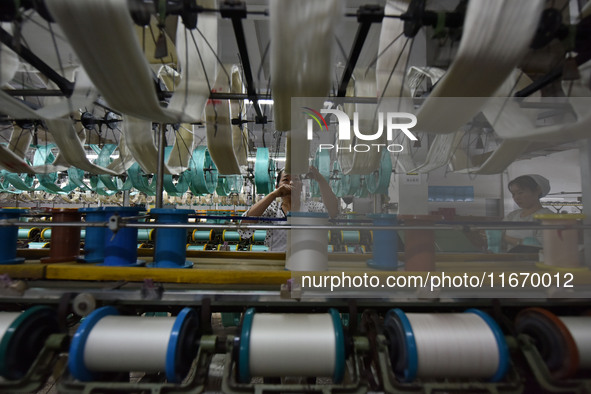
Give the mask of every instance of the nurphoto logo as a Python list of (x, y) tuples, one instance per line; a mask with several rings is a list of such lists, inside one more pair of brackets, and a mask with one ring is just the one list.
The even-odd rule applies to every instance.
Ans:
[[(377, 113), (378, 127), (377, 131), (372, 134), (366, 134), (361, 132), (359, 128), (359, 115), (355, 111), (353, 119), (352, 126), (354, 137), (356, 143), (347, 146), (343, 144), (319, 144), (319, 150), (328, 150), (335, 149), (338, 151), (344, 150), (350, 152), (366, 152), (370, 151), (372, 146), (377, 148), (378, 153), (384, 147), (390, 152), (400, 152), (404, 149), (401, 144), (365, 143), (359, 143), (356, 141), (375, 141), (382, 137), (384, 130), (384, 113)], [(346, 140), (353, 141), (351, 130), (351, 121), (349, 117), (345, 112), (334, 109), (322, 109), (318, 112), (308, 107), (303, 107), (304, 113), (310, 116), (307, 122), (307, 140), (313, 140), (313, 133), (314, 121), (319, 126), (321, 131), (325, 129), (328, 133), (328, 124), (323, 114), (331, 114), (336, 116), (338, 124), (337, 134), (340, 141)], [(408, 138), (414, 142), (418, 139), (409, 129), (415, 126), (417, 122), (416, 116), (412, 114), (404, 112), (388, 112), (385, 114), (386, 124), (386, 136), (388, 141), (392, 141), (395, 132), (401, 132)]]

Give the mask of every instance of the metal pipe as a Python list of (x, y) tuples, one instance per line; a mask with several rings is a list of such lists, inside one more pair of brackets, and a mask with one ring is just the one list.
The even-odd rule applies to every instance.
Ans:
[[(390, 226), (381, 226), (321, 225), (308, 226), (304, 225), (276, 225), (254, 224), (240, 224), (236, 223), (220, 224), (210, 224), (204, 223), (200, 224), (190, 223), (130, 223), (120, 222), (118, 227), (141, 228), (192, 228), (225, 229), (241, 230), (246, 229), (274, 229), (278, 230), (293, 229), (344, 230), (360, 229), (371, 230), (444, 230), (470, 231), (492, 229), (505, 229), (509, 228), (513, 230), (534, 229), (542, 230), (547, 229), (558, 229), (581, 230), (591, 229), (591, 225), (579, 225), (575, 226), (559, 225), (518, 225), (512, 226), (504, 225), (443, 225), (421, 226), (408, 226), (404, 225)], [(24, 223), (26, 222), (11, 222), (4, 220), (0, 220), (0, 227), (4, 226), (35, 227), (42, 224), (45, 227), (96, 227), (107, 226), (109, 222), (76, 222), (64, 223), (42, 222)]]
[(165, 148), (165, 127), (163, 124), (159, 124), (158, 133), (158, 156), (156, 185), (155, 208), (162, 208), (163, 204), (163, 184)]

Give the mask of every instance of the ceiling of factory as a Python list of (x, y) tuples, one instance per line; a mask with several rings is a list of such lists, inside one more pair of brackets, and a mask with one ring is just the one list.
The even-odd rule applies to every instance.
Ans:
[[(4, 28), (12, 33), (21, 45), (43, 60), (54, 70), (66, 70), (68, 66), (78, 64), (77, 56), (56, 24), (49, 24), (33, 10), (26, 10), (19, 22), (4, 22)], [(253, 87), (262, 99), (270, 99), (270, 62), (269, 47), (272, 40), (268, 12), (270, 3), (266, 0), (247, 0), (246, 5), (248, 15), (242, 22), (249, 63), (253, 79)], [(363, 0), (343, 0), (343, 17), (338, 26), (335, 36), (325, 38), (334, 41), (334, 45), (331, 95), (335, 95), (353, 47), (360, 24), (355, 16), (359, 9), (369, 3)], [(434, 37), (432, 29), (425, 26), (413, 40), (407, 67), (435, 66), (445, 68), (451, 63), (459, 41)], [(280, 156), (284, 155), (284, 139), (281, 133), (274, 132), (273, 105), (270, 101), (262, 100), (259, 106), (267, 122), (256, 122), (257, 114), (250, 101), (245, 101), (249, 144), (251, 156), (257, 147), (269, 147), (274, 154)], [(218, 61), (227, 68), (235, 64), (244, 69), (244, 64), (231, 19), (220, 17), (218, 21)], [(564, 47), (559, 43), (554, 42), (530, 55), (523, 68), (532, 78), (546, 74), (563, 57)], [(19, 71), (10, 83), (9, 89), (21, 90), (50, 89), (56, 87), (47, 85), (47, 78), (24, 61)], [(359, 71), (376, 66), (381, 25), (373, 23), (363, 44), (356, 67)], [(498, 137), (486, 131), (489, 126), (469, 127), (462, 143), (475, 149), (493, 149), (501, 143)], [(573, 147), (573, 141), (553, 142), (532, 143), (524, 152), (522, 158), (527, 158)], [(86, 143), (118, 142), (117, 128), (113, 129), (104, 124), (86, 132)], [(460, 4), (459, 0), (426, 1), (427, 9), (435, 11), (454, 11)], [(565, 22), (571, 18), (569, 12), (578, 3), (565, 0), (557, 0), (547, 3), (553, 7), (561, 10)], [(100, 119), (109, 109), (107, 104), (99, 98), (97, 106), (84, 109)], [(176, 27), (177, 16), (168, 16), (165, 27), (173, 38)], [(203, 125), (196, 125), (197, 143), (204, 143), (205, 133)], [(10, 137), (9, 122), (0, 131), (0, 138), (7, 142)], [(34, 106), (45, 98), (38, 96), (26, 96), (25, 100)], [(35, 136), (37, 143), (51, 137), (38, 131)], [(558, 85), (550, 84), (545, 88), (549, 95)], [(384, 7), (386, 0), (379, 0), (370, 2)], [(426, 151), (428, 144), (424, 144), (416, 149)], [(172, 140), (174, 132), (171, 128), (167, 137)], [(424, 138), (428, 142), (433, 138)]]

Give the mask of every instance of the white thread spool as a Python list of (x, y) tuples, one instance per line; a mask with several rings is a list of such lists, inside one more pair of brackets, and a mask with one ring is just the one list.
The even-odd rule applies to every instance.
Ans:
[(385, 330), (390, 342), (390, 358), (394, 372), (403, 376), (404, 381), (410, 382), (418, 378), (424, 379), (435, 378), (483, 378), (496, 381), (503, 379), (509, 365), (508, 348), (500, 329), (491, 317), (479, 310), (471, 309), (466, 313), (452, 314), (405, 314), (401, 309), (394, 309), (388, 312), (385, 322)]
[(2, 338), (10, 326), (14, 321), (20, 314), (21, 313), (15, 312), (0, 312), (0, 339)]
[[(327, 270), (328, 266), (328, 230), (318, 230), (303, 228), (292, 228), (288, 233), (288, 240), (286, 256), (286, 269), (294, 271), (320, 271)], [(290, 212), (288, 219), (289, 225), (312, 226), (318, 225), (320, 226), (328, 226), (328, 214), (324, 213), (298, 212)]]
[(579, 370), (591, 370), (591, 317), (587, 316), (574, 316), (572, 317), (560, 317), (560, 319), (566, 326), (574, 339), (579, 355)]
[(125, 372), (138, 371), (150, 373), (164, 371), (169, 382), (180, 382), (188, 371), (192, 359), (196, 354), (194, 335), (198, 326), (197, 317), (192, 309), (184, 308), (177, 317), (152, 317), (120, 316), (114, 307), (104, 307), (96, 310), (85, 319), (74, 336), (70, 349), (69, 367), (72, 374), (76, 379), (83, 381), (95, 380), (103, 372)]
[(344, 374), (345, 353), (342, 326), (338, 312), (332, 308), (327, 314), (258, 314), (251, 308), (245, 313), (241, 332), (238, 366), (240, 380), (249, 383), (251, 376), (268, 377), (298, 376), (309, 377), (331, 377), (335, 383), (341, 382)]

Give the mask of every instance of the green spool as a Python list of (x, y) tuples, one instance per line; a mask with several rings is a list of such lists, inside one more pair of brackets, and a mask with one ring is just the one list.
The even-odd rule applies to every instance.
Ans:
[(189, 177), (190, 181), (189, 188), (194, 195), (202, 195), (211, 194), (215, 191), (218, 184), (218, 170), (210, 156), (209, 152), (205, 146), (199, 146), (194, 151), (189, 163), (190, 167)]
[(346, 244), (356, 244), (360, 243), (361, 237), (360, 232), (358, 231), (347, 230), (341, 232), (342, 236), (342, 242)]
[(200, 251), (205, 250), (206, 245), (188, 245), (187, 248), (187, 250), (196, 250)]
[(266, 238), (267, 232), (266, 230), (255, 230), (253, 237), (253, 241), (256, 242), (264, 242)]
[(392, 163), (390, 154), (386, 151), (383, 151), (380, 163), (380, 168), (372, 173), (365, 177), (366, 182), (366, 186), (369, 193), (376, 194), (388, 194), (388, 189), (390, 181), (392, 170)]
[(250, 250), (253, 251), (264, 252), (268, 251), (268, 247), (264, 245), (251, 245)]
[(143, 228), (139, 228), (138, 231), (138, 241), (143, 241), (141, 242), (147, 241), (151, 241), (152, 239), (152, 232), (155, 230), (151, 229)]
[(195, 242), (205, 242), (209, 241), (213, 239), (213, 230), (204, 230), (198, 231), (200, 230), (194, 230), (192, 234), (192, 240)]
[(268, 148), (257, 148), (257, 149), (254, 173), (255, 179), (256, 194), (267, 194), (274, 190), (275, 167), (274, 162), (270, 159)]
[(239, 242), (241, 239), (240, 234), (236, 231), (234, 231), (224, 230), (222, 234), (222, 240), (226, 242)]
[(35, 238), (40, 235), (41, 230), (36, 227), (32, 227), (34, 228), (19, 228), (18, 231), (18, 239), (23, 240), (30, 240)]

